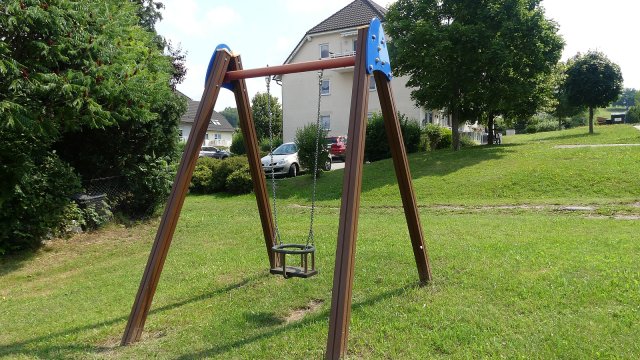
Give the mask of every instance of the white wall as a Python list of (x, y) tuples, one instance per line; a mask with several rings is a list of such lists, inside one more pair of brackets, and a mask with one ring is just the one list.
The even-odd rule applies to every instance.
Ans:
[[(215, 146), (230, 147), (232, 142), (232, 138), (233, 132), (224, 132), (209, 130), (207, 132), (208, 139), (205, 138), (203, 145), (206, 146)], [(179, 128), (182, 132), (181, 141), (187, 141), (191, 130), (191, 124), (187, 123), (180, 123)], [(220, 140), (215, 140), (215, 133), (220, 134), (221, 138)]]
[[(284, 141), (293, 141), (296, 129), (302, 127), (306, 124), (315, 122), (317, 117), (318, 75), (316, 72), (282, 75), (283, 129)], [(331, 127), (329, 135), (347, 135), (353, 78), (353, 67), (346, 69), (324, 70), (324, 79), (330, 80), (330, 95), (322, 96), (321, 109), (321, 114), (331, 116)], [(353, 45), (356, 35), (342, 36), (340, 32), (313, 35), (310, 40), (306, 40), (294, 57), (291, 62), (300, 62), (320, 59), (320, 44), (328, 43), (330, 51), (335, 55), (350, 54), (353, 49)], [(394, 78), (392, 80), (392, 88), (397, 110), (421, 123), (426, 114), (423, 110), (415, 106), (410, 97), (411, 89), (406, 87), (407, 77)], [(371, 91), (369, 99), (369, 106), (368, 113), (381, 112), (377, 91)]]

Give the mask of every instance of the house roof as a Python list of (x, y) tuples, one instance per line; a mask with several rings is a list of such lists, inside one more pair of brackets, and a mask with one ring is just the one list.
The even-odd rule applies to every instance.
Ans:
[[(211, 130), (223, 132), (231, 132), (235, 131), (235, 129), (222, 114), (215, 111), (213, 111), (208, 127), (208, 130)], [(186, 98), (188, 106), (186, 111), (183, 115), (180, 120), (181, 123), (194, 124), (195, 118), (199, 105), (199, 101), (193, 100), (184, 94), (177, 92)]]
[(383, 21), (387, 10), (387, 9), (370, 0), (355, 0), (308, 31), (306, 35), (311, 34), (357, 27), (369, 24), (372, 18), (376, 17)]
[(326, 32), (350, 29), (356, 28), (365, 25), (369, 24), (372, 18), (377, 17), (383, 22), (386, 14), (387, 9), (370, 0), (355, 0), (309, 30), (305, 34), (284, 62), (286, 64), (290, 62), (301, 47), (306, 37), (312, 35)]

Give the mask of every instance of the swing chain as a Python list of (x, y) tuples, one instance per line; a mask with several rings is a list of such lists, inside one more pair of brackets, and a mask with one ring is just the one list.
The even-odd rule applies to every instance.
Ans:
[(313, 172), (312, 201), (310, 215), (310, 227), (306, 245), (308, 246), (310, 245), (315, 246), (315, 241), (313, 228), (314, 228), (315, 203), (316, 199), (317, 178), (318, 172), (319, 143), (320, 136), (322, 132), (320, 125), (321, 113), (321, 105), (323, 74), (324, 70), (318, 71), (318, 100), (317, 104), (316, 133), (314, 164)]
[(270, 105), (271, 97), (270, 88), (271, 76), (265, 77), (267, 93), (267, 110), (269, 131), (270, 151), (270, 160), (271, 171), (270, 171), (272, 187), (273, 200), (274, 230), (275, 231), (274, 238), (276, 241), (276, 243), (282, 245), (282, 241), (280, 235), (278, 225), (278, 221), (276, 201), (276, 186), (274, 169), (275, 167), (273, 164), (273, 152), (274, 150), (273, 145), (272, 116), (271, 103)]

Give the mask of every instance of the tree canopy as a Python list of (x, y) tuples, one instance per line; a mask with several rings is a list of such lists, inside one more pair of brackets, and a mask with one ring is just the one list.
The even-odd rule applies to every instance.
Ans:
[(584, 106), (589, 108), (589, 132), (593, 134), (593, 121), (594, 109), (600, 107), (605, 107), (618, 98), (622, 91), (623, 79), (620, 68), (618, 65), (610, 61), (605, 54), (595, 51), (590, 51), (585, 54), (578, 54), (569, 60), (566, 72), (567, 76), (564, 85), (566, 94), (570, 104), (576, 106)]
[(269, 137), (269, 103), (271, 110), (273, 138), (282, 138), (282, 109), (278, 98), (265, 92), (265, 93), (257, 92), (251, 100), (252, 104), (252, 113), (255, 125), (257, 136), (259, 141)]
[(399, 0), (390, 7), (386, 20), (386, 28), (392, 39), (391, 46), (392, 65), (397, 75), (409, 75), (408, 85), (414, 88), (412, 96), (418, 105), (432, 109), (447, 108), (452, 115), (453, 141), (454, 150), (459, 148), (458, 126), (460, 121), (487, 114), (490, 121), (498, 114), (531, 114), (546, 103), (551, 96), (553, 85), (549, 78), (560, 57), (563, 43), (557, 32), (557, 25), (544, 17), (544, 11), (538, 0), (488, 0), (484, 1), (466, 0)]
[[(135, 213), (152, 211), (168, 191), (167, 164), (174, 155), (177, 136), (177, 122), (186, 105), (172, 90), (171, 84), (176, 80), (175, 59), (163, 53), (163, 45), (151, 26), (158, 16), (149, 13), (150, 9), (157, 9), (158, 4), (150, 0), (140, 1), (95, 0), (87, 1), (54, 0), (46, 2), (23, 0), (8, 0), (0, 3), (0, 133), (3, 140), (0, 150), (0, 229), (0, 254), (3, 248), (17, 249), (25, 246), (14, 244), (21, 239), (39, 240), (46, 232), (46, 228), (60, 216), (70, 195), (78, 191), (77, 182), (103, 176), (117, 176), (123, 179), (125, 212)], [(35, 207), (32, 213), (16, 211), (26, 206)], [(69, 180), (64, 182), (54, 181), (52, 177)], [(49, 199), (47, 204), (33, 199)], [(13, 241), (14, 245), (5, 245), (3, 241)], [(151, 14), (146, 19), (139, 14)], [(37, 212), (42, 219), (32, 217)]]
[(237, 108), (231, 107), (226, 107), (221, 113), (234, 128), (238, 127), (239, 120), (239, 116)]

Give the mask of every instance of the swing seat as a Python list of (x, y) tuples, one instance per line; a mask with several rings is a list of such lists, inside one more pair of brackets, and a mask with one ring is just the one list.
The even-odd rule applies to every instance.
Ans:
[[(273, 251), (279, 257), (281, 266), (270, 269), (270, 273), (281, 275), (286, 278), (295, 277), (304, 278), (308, 278), (317, 274), (318, 272), (315, 266), (315, 247), (311, 245), (297, 244), (282, 244), (271, 247)], [(287, 255), (300, 255), (300, 266), (293, 266), (287, 265)], [(309, 254), (311, 258), (311, 262), (309, 265)]]

